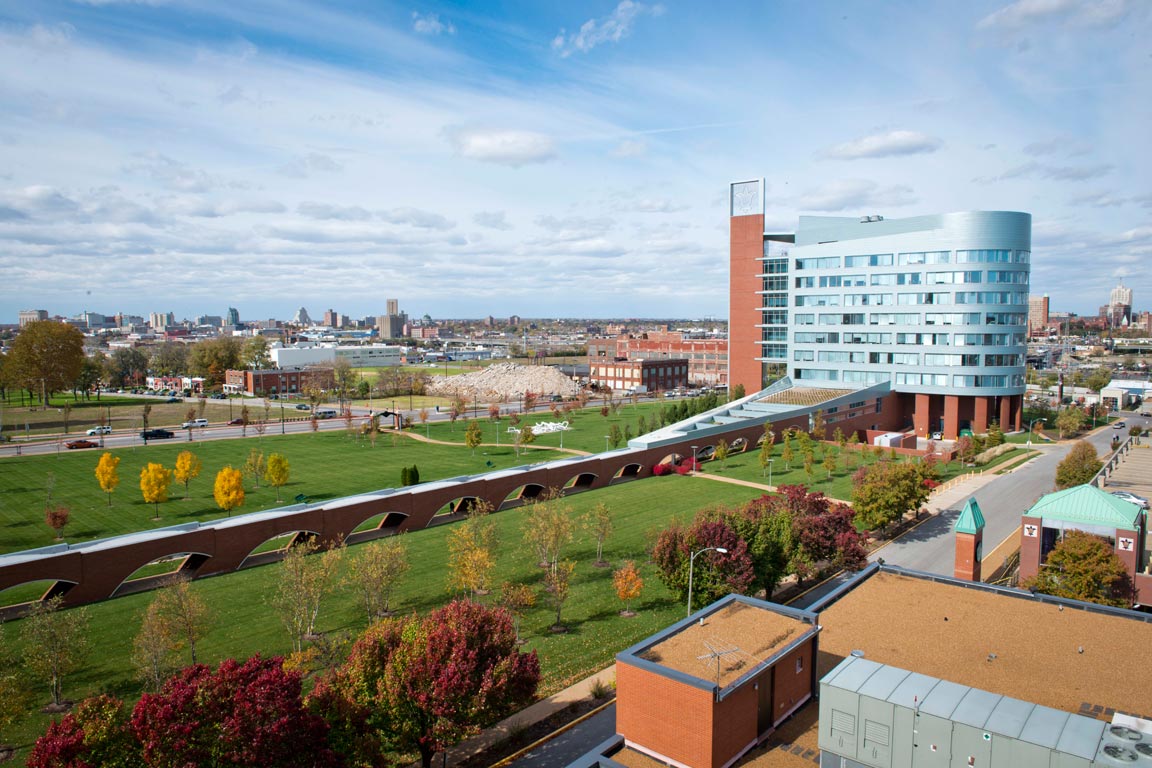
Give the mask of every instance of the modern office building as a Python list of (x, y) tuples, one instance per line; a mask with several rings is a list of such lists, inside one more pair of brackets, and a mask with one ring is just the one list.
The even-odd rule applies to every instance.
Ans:
[(22, 328), (29, 324), (34, 322), (43, 321), (48, 319), (48, 312), (45, 310), (37, 309), (35, 310), (20, 310), (18, 314), (18, 325)]
[(763, 388), (768, 364), (780, 365), (794, 384), (813, 388), (856, 389), (880, 385), (893, 392), (904, 423), (922, 437), (938, 431), (953, 439), (964, 427), (983, 432), (993, 420), (1007, 430), (1020, 429), (1024, 384), (1032, 217), (1024, 212), (980, 211), (940, 214), (901, 219), (801, 216), (796, 233), (765, 232), (763, 181), (732, 183), (730, 191), (730, 303), (729, 384), (753, 393)]

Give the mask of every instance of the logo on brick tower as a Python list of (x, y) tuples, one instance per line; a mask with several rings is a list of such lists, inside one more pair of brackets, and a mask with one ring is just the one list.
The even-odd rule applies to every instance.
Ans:
[(1119, 549), (1125, 552), (1129, 552), (1133, 551), (1134, 544), (1134, 540), (1131, 538), (1126, 538), (1122, 537), (1118, 539), (1119, 543)]
[(1034, 538), (1038, 536), (1038, 526), (1032, 524), (1028, 524), (1024, 526), (1024, 536)]
[(760, 184), (758, 180), (749, 182), (735, 183), (731, 185), (731, 216), (753, 215), (763, 213), (761, 205)]

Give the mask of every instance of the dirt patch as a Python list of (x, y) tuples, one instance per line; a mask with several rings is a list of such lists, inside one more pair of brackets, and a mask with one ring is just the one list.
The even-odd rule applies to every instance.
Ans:
[(580, 388), (572, 379), (551, 366), (524, 366), (512, 363), (499, 363), (475, 372), (452, 376), (432, 376), (426, 386), (427, 394), (449, 397), (459, 395), (469, 401), (506, 401), (520, 398), (526, 391), (541, 395), (558, 395), (564, 397), (572, 397), (580, 393)]

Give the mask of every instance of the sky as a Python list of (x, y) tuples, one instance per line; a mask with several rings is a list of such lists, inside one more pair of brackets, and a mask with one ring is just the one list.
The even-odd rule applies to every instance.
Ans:
[(1027, 211), (1033, 215), (1032, 294), (1049, 293), (1053, 309), (1094, 315), (1118, 281), (1133, 288), (1136, 309), (1152, 309), (1152, 4), (1144, 0), (772, 0), (761, 2), (574, 2), (392, 3), (385, 0), (29, 0), (0, 4), (0, 320), (12, 324), (19, 309), (47, 309), (50, 314), (174, 312), (178, 318), (238, 309), (242, 319), (289, 318), (302, 306), (315, 318), (330, 308), (353, 317), (382, 314), (388, 297), (415, 317), (727, 317), (727, 183), (766, 178), (767, 229), (793, 232), (800, 214), (909, 216), (970, 209)]

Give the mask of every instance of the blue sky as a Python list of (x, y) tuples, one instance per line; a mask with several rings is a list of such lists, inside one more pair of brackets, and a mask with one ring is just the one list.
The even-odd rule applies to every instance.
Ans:
[(1054, 308), (1093, 314), (1119, 280), (1133, 287), (1137, 309), (1152, 309), (1152, 4), (1139, 0), (815, 1), (703, 3), (647, 2), (396, 4), (383, 2), (34, 0), (0, 7), (0, 319), (14, 323), (17, 309), (218, 315), (235, 305), (243, 318), (289, 317), (301, 305), (317, 316), (328, 307), (355, 317), (381, 313), (388, 297), (411, 314), (437, 317), (522, 316), (726, 317), (727, 310), (727, 182), (766, 177), (769, 227), (790, 232), (801, 213), (900, 217), (969, 208), (1023, 210), (1034, 214), (1032, 293), (1050, 293)]

